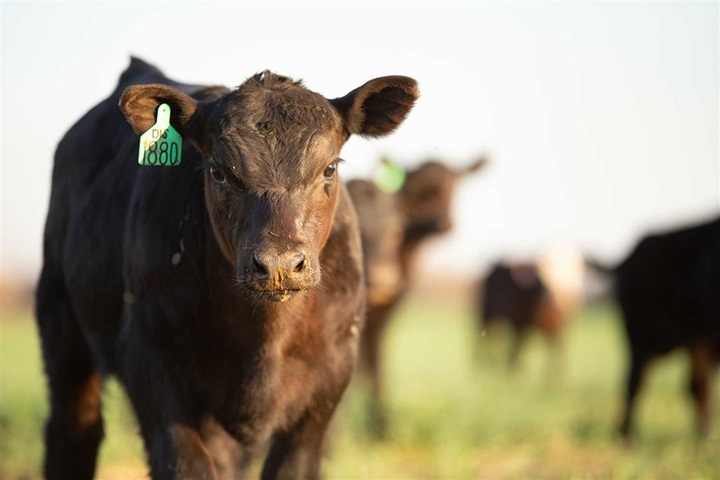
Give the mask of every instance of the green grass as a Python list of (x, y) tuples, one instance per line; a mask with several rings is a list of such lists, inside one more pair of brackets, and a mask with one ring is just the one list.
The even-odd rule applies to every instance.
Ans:
[[(629, 450), (618, 443), (613, 431), (620, 411), (626, 352), (615, 310), (605, 306), (588, 308), (575, 319), (567, 331), (562, 371), (551, 368), (548, 348), (541, 337), (532, 337), (522, 356), (520, 371), (508, 373), (505, 363), (508, 339), (506, 331), (477, 339), (469, 312), (460, 304), (405, 304), (387, 337), (387, 392), (391, 423), (388, 440), (373, 443), (365, 431), (366, 393), (361, 381), (353, 382), (337, 415), (325, 469), (327, 478), (388, 479), (410, 478), (575, 479), (720, 479), (720, 420), (705, 443), (695, 442), (692, 404), (686, 393), (687, 358), (680, 352), (658, 361), (652, 368), (638, 406), (636, 443)], [(42, 426), (47, 412), (45, 387), (35, 329), (28, 313), (2, 321), (0, 336), (0, 478), (37, 478), (40, 472)], [(111, 381), (104, 394), (106, 438), (101, 450), (99, 478), (143, 478), (145, 470), (137, 429), (119, 385)]]
[[(48, 412), (47, 392), (36, 326), (30, 312), (3, 312), (0, 324), (0, 479), (11, 478), (41, 478), (43, 428)], [(103, 394), (103, 413), (105, 424), (105, 439), (102, 444), (99, 459), (102, 478), (135, 478), (145, 470), (142, 445), (132, 413), (124, 392), (116, 380), (108, 381)]]

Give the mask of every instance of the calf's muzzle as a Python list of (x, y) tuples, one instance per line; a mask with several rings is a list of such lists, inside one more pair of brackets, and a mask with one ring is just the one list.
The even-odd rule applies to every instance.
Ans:
[(302, 250), (290, 250), (279, 252), (273, 248), (268, 250), (256, 250), (250, 254), (245, 263), (245, 273), (246, 283), (254, 290), (262, 292), (287, 292), (307, 289), (315, 286), (318, 282), (317, 257)]

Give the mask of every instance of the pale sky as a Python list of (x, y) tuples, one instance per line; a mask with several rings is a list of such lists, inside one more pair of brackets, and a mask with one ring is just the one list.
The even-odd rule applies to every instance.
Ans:
[(361, 3), (241, 3), (188, 3), (122, 4), (2, 3), (2, 139), (2, 275), (36, 276), (39, 268), (43, 225), (48, 205), (52, 156), (58, 140), (81, 115), (111, 92), (131, 53), (155, 64), (171, 77), (184, 82), (237, 85), (254, 73), (266, 69), (304, 80), (307, 87), (331, 98), (343, 95), (371, 78), (396, 73), (418, 79), (422, 98), (396, 135), (380, 140), (353, 139), (344, 147), (341, 173), (346, 179), (370, 175), (383, 154), (409, 167), (431, 156), (461, 166), (486, 151), (493, 165), (463, 184), (455, 201), (456, 227), (452, 234), (433, 242), (426, 251), (425, 271), (453, 272), (474, 276), (494, 257), (530, 257), (560, 244), (571, 244), (609, 261), (620, 261), (647, 229), (672, 227), (720, 213), (720, 94), (719, 3)]

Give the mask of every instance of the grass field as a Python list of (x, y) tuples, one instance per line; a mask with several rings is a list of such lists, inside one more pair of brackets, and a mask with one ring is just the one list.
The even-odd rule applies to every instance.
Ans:
[[(471, 317), (462, 301), (454, 304), (408, 303), (401, 310), (387, 340), (387, 373), (391, 426), (388, 440), (374, 444), (364, 431), (365, 391), (356, 381), (349, 390), (333, 425), (333, 440), (323, 469), (329, 479), (472, 478), (506, 479), (720, 479), (720, 429), (717, 421), (708, 441), (699, 445), (695, 440), (692, 406), (686, 391), (686, 357), (679, 353), (656, 362), (639, 402), (637, 442), (629, 449), (617, 443), (613, 430), (620, 410), (626, 350), (615, 312), (610, 306), (589, 307), (576, 318), (567, 332), (563, 375), (548, 375), (548, 351), (541, 338), (532, 338), (522, 358), (522, 370), (511, 375), (505, 369), (506, 334), (475, 341)], [(40, 476), (42, 426), (47, 413), (46, 394), (34, 324), (29, 313), (3, 313), (0, 335), (0, 478), (36, 478)], [(145, 478), (142, 447), (122, 390), (115, 381), (109, 383), (104, 394), (106, 437), (101, 450), (98, 478)], [(717, 376), (713, 387), (718, 395)]]

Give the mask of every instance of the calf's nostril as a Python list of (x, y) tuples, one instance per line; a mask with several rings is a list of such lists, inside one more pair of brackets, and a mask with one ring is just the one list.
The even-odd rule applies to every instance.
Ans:
[(268, 271), (266, 267), (256, 254), (254, 254), (252, 264), (252, 272), (256, 278), (263, 279), (268, 277)]
[(293, 271), (296, 273), (300, 273), (304, 270), (306, 265), (305, 258), (304, 254), (302, 254), (301, 253), (299, 262), (296, 265)]

